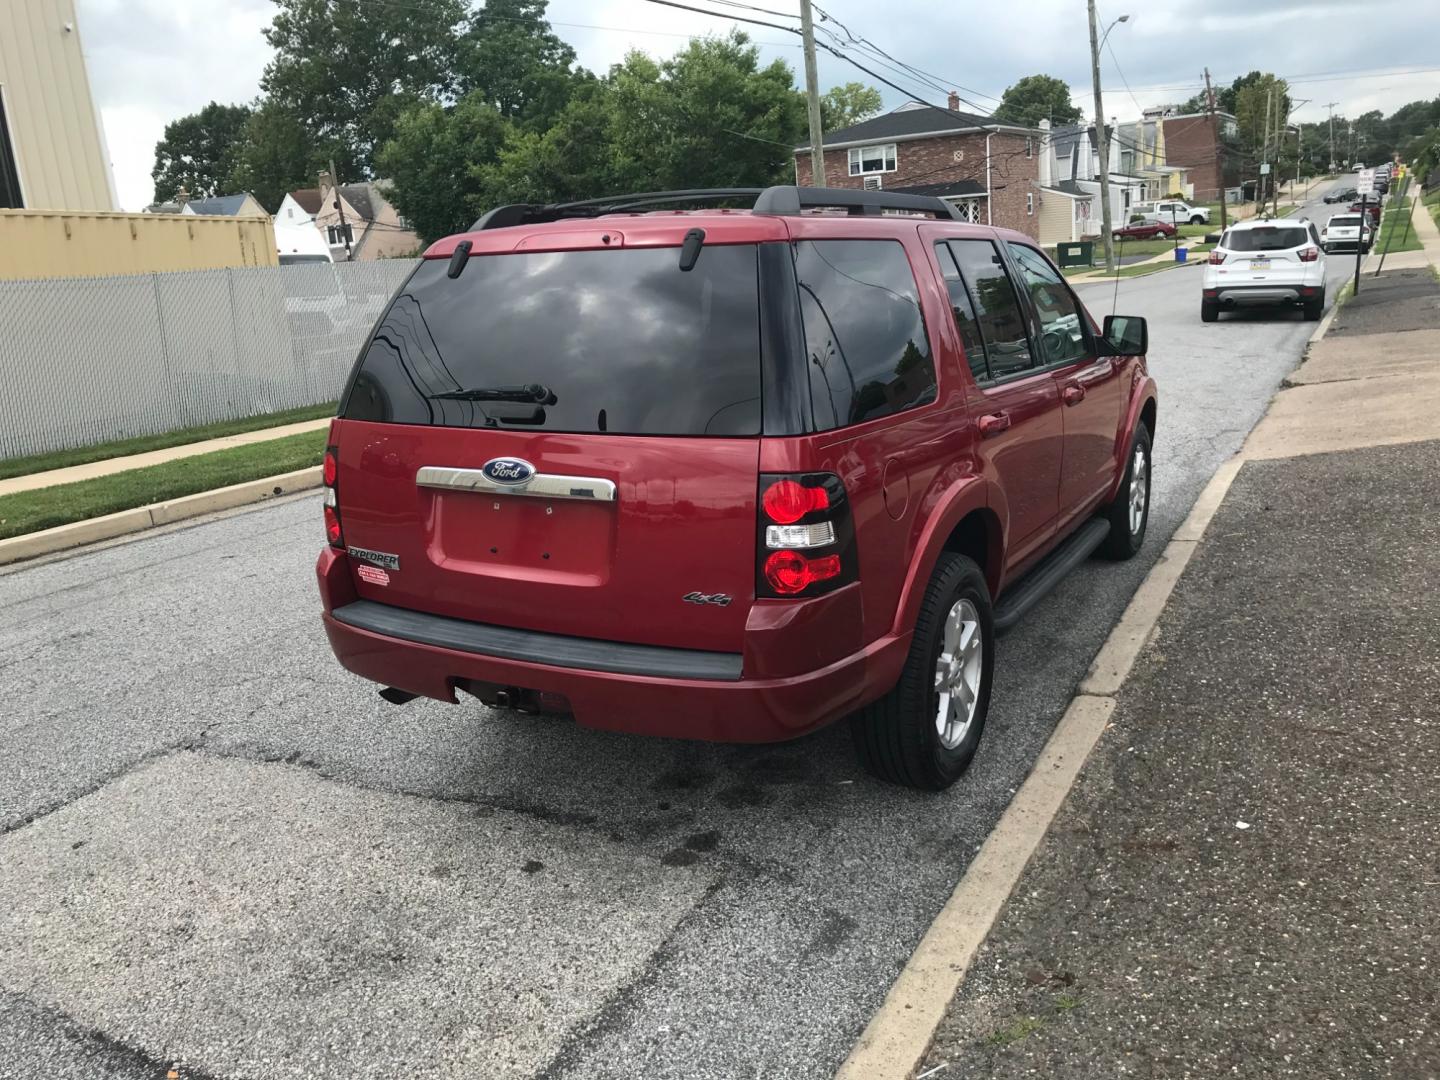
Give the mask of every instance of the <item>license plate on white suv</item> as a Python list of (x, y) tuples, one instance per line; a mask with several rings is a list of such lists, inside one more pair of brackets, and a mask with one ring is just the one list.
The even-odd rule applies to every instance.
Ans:
[(1268, 269), (1270, 265), (1269, 259), (1252, 259), (1250, 262), (1250, 268), (1253, 270), (1261, 270)]

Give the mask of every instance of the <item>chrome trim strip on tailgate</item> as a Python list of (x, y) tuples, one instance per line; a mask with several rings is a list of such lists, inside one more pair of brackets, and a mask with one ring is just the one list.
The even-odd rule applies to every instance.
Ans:
[(612, 502), (616, 500), (616, 485), (612, 481), (601, 478), (538, 473), (522, 484), (498, 484), (486, 477), (481, 470), (433, 466), (424, 466), (417, 471), (416, 486), (440, 489), (470, 490), (490, 494), (518, 495), (551, 498)]
[(716, 652), (598, 640), (483, 624), (391, 606), (361, 599), (334, 609), (330, 616), (346, 625), (394, 638), (480, 655), (572, 669), (678, 679), (738, 681), (742, 674), (742, 654)]

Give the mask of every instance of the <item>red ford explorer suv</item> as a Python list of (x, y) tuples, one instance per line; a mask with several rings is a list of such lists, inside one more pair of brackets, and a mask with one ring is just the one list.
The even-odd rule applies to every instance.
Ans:
[(657, 735), (736, 741), (784, 740), (849, 716), (862, 763), (883, 779), (934, 790), (954, 782), (975, 754), (991, 694), (995, 638), (1093, 550), (1121, 560), (1137, 552), (1146, 533), (1156, 401), (1143, 318), (1109, 317), (1099, 329), (1035, 242), (1016, 232), (968, 224), (943, 200), (895, 193), (778, 187), (637, 195), (563, 205), (498, 207), (466, 233), (434, 243), (375, 328), (346, 386), (324, 461), (326, 547), (317, 566), (326, 631), (338, 660), (398, 704), (422, 695), (454, 703), (460, 690), (495, 706), (570, 714), (583, 725)]

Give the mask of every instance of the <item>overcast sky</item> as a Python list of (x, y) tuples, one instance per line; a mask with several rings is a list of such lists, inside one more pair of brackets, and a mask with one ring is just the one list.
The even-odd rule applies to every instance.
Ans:
[[(1295, 99), (1311, 99), (1295, 115), (1304, 123), (1324, 119), (1326, 101), (1352, 116), (1376, 107), (1387, 112), (1408, 101), (1440, 95), (1440, 57), (1433, 48), (1440, 0), (1103, 0), (1103, 25), (1128, 12), (1130, 22), (1115, 27), (1102, 61), (1106, 113), (1129, 120), (1143, 107), (1183, 100), (1200, 88), (1206, 64), (1219, 84), (1258, 67), (1289, 77)], [(275, 12), (271, 0), (237, 0), (188, 6), (175, 0), (76, 0), (89, 67), (124, 208), (134, 210), (150, 202), (154, 145), (167, 122), (215, 100), (227, 103), (252, 100), (269, 53), (261, 32)], [(854, 33), (965, 95), (974, 111), (993, 109), (1005, 87), (1024, 75), (1042, 72), (1065, 79), (1087, 116), (1092, 112), (1085, 0), (947, 0), (823, 0), (822, 8)], [(723, 31), (731, 22), (634, 0), (551, 0), (550, 16), (557, 33), (575, 47), (582, 65), (601, 72), (632, 47), (665, 56), (694, 34)], [(801, 71), (799, 40), (782, 30), (748, 26), (767, 58), (779, 56)], [(819, 66), (822, 87), (855, 79), (874, 82), (843, 61), (822, 52)], [(944, 104), (942, 91), (861, 60), (929, 102)], [(792, 26), (792, 20), (702, 0), (684, 1)], [(757, 7), (798, 12), (795, 0), (748, 0)], [(882, 86), (887, 109), (903, 103), (906, 95)]]

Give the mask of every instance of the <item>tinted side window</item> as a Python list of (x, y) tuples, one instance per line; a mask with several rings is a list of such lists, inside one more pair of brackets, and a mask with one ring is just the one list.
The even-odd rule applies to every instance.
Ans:
[(948, 245), (942, 242), (936, 245), (936, 253), (948, 291), (952, 311), (972, 375), (978, 381), (986, 381), (989, 377), (985, 346), (972, 298)]
[(1060, 276), (1039, 252), (1028, 246), (1012, 243), (1008, 245), (1018, 265), (1040, 324), (1040, 349), (1045, 365), (1073, 363), (1087, 356), (1091, 351), (1083, 317), (1077, 301)]
[(979, 326), (987, 346), (989, 377), (998, 379), (1024, 372), (1036, 366), (1032, 356), (1025, 321), (1016, 291), (998, 250), (990, 240), (951, 240), (949, 246), (970, 293)]
[(815, 422), (822, 431), (881, 417), (936, 399), (936, 376), (920, 307), (916, 283), (903, 247), (898, 241), (799, 241), (794, 247)]

